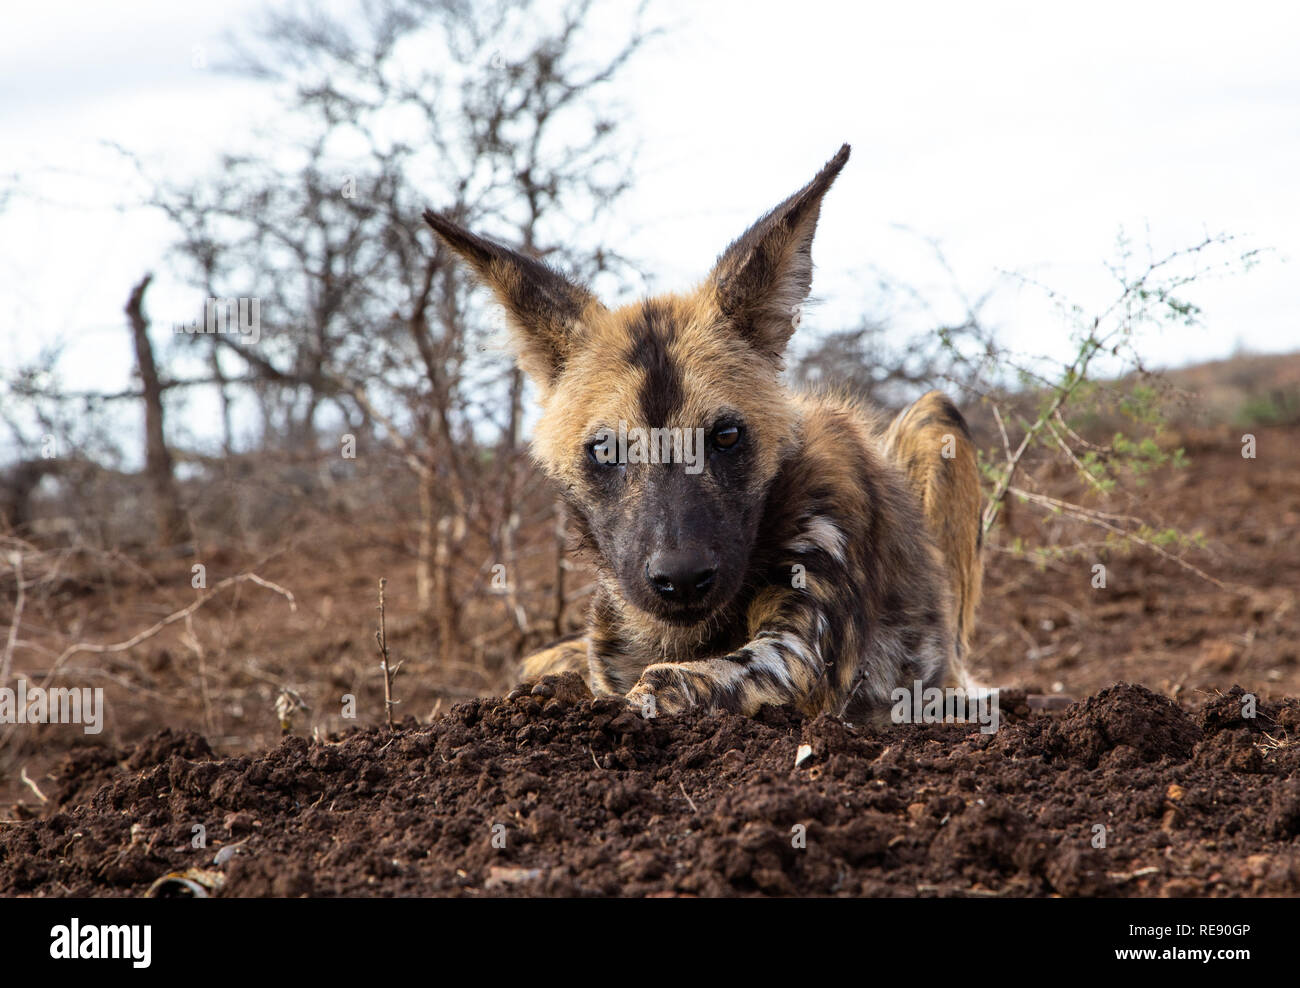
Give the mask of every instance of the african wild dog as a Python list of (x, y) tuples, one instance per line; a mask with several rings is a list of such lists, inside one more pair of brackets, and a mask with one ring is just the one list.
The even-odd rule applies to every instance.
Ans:
[[(791, 703), (809, 714), (827, 710), (859, 720), (889, 709), (891, 688), (959, 684), (981, 582), (978, 472), (971, 437), (959, 411), (938, 391), (924, 396), (889, 424), (845, 397), (792, 392), (781, 380), (782, 356), (811, 287), (811, 245), (823, 197), (850, 155), (846, 144), (809, 183), (770, 212), (725, 250), (704, 282), (690, 294), (669, 294), (612, 310), (544, 264), (470, 233), (431, 211), (424, 218), (493, 290), (506, 311), (519, 363), (537, 384), (543, 411), (534, 439), (534, 456), (561, 487), (583, 542), (593, 549), (599, 578), (585, 635), (557, 643), (525, 661), (525, 676), (581, 667), (596, 693), (625, 694), (634, 705), (672, 714), (692, 705), (754, 713), (764, 704)], [(674, 463), (621, 462), (609, 456), (608, 435), (621, 427), (705, 430), (704, 468), (693, 473)]]

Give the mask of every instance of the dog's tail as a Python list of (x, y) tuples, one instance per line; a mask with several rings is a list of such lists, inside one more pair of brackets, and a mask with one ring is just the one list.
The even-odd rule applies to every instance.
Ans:
[(949, 671), (954, 685), (976, 689), (965, 668), (982, 584), (982, 541), (981, 490), (976, 450), (966, 420), (944, 393), (931, 390), (895, 417), (885, 435), (886, 451), (905, 472), (910, 488), (921, 504), (928, 529), (940, 549), (949, 578), (954, 606), (955, 667)]

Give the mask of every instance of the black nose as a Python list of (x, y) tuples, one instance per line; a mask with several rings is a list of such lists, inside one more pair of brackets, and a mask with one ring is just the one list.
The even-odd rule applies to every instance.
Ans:
[(716, 572), (716, 564), (712, 558), (696, 552), (660, 552), (651, 557), (646, 564), (645, 574), (654, 591), (664, 600), (676, 604), (696, 604), (703, 599), (712, 585)]

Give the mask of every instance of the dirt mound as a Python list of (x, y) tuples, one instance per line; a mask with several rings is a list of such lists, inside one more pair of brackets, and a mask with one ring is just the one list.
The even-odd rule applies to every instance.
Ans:
[(293, 736), (263, 755), (217, 759), (197, 735), (160, 732), (126, 753), (85, 748), (65, 763), (53, 815), (0, 828), (0, 892), (9, 895), (141, 895), (164, 873), (196, 869), (199, 883), (223, 896), (374, 895), (1079, 895), (1300, 894), (1300, 703), (1259, 703), (1252, 718), (1240, 690), (1189, 711), (1140, 687), (1120, 685), (1074, 705), (1058, 716), (1016, 713), (992, 736), (961, 725), (900, 726), (878, 731), (770, 708), (754, 719), (719, 714), (644, 720), (617, 699), (591, 699), (577, 679), (551, 678), (498, 699), (467, 701), (427, 726), (408, 725), (393, 735), (375, 728), (316, 743)]
[(1202, 730), (1172, 701), (1138, 685), (1120, 684), (1108, 688), (1072, 708), (1049, 732), (1047, 749), (1081, 761), (1089, 767), (1095, 767), (1103, 756), (1120, 747), (1131, 748), (1144, 762), (1164, 758), (1181, 761), (1191, 756), (1194, 745), (1202, 736)]

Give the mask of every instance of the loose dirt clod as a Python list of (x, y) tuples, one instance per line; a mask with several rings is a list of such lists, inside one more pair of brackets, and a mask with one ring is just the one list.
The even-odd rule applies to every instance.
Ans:
[[(263, 755), (218, 759), (197, 735), (160, 732), (129, 751), (71, 758), (51, 789), (58, 808), (49, 816), (0, 828), (0, 895), (143, 895), (161, 876), (220, 865), (214, 895), (942, 895), (1243, 895), (1300, 893), (1299, 702), (1260, 702), (1258, 722), (1229, 716), (1236, 697), (1219, 697), (1190, 712), (1140, 686), (1116, 685), (1053, 716), (1025, 712), (990, 736), (960, 725), (861, 729), (824, 716), (809, 721), (786, 709), (767, 709), (754, 719), (722, 714), (644, 720), (618, 699), (594, 699), (574, 676), (458, 705), (429, 725), (364, 730), (315, 744), (293, 736)], [(1258, 761), (1224, 759), (1242, 743), (1258, 754)], [(208, 847), (191, 846), (196, 823), (206, 828)], [(817, 756), (796, 769), (796, 753), (806, 744)]]

